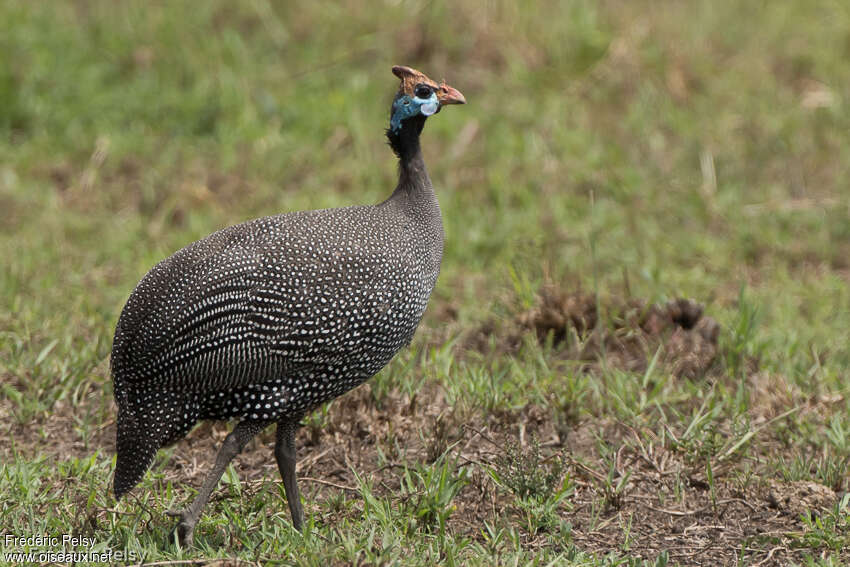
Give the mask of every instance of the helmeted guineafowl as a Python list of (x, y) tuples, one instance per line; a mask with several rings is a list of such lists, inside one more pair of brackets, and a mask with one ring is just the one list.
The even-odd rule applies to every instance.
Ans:
[(223, 229), (176, 252), (149, 271), (132, 292), (118, 320), (110, 363), (117, 406), (117, 461), (113, 491), (119, 499), (141, 480), (160, 448), (178, 441), (200, 420), (240, 420), (224, 441), (196, 498), (185, 510), (170, 513), (180, 518), (176, 531), (184, 544), (191, 544), (195, 524), (227, 465), (258, 432), (277, 422), (275, 453), (295, 528), (301, 529), (303, 517), (295, 475), (295, 433), (302, 416), (311, 409), (346, 392), (376, 374), (412, 338), (436, 282), (441, 262), (444, 236), (438, 203), (423, 160), (418, 139), (427, 117), (438, 112), (443, 105), (465, 103), (462, 93), (411, 68), (398, 66), (392, 71), (402, 82), (392, 103), (388, 140), (399, 160), (399, 183), (390, 197), (378, 205), (288, 213), (258, 219)]

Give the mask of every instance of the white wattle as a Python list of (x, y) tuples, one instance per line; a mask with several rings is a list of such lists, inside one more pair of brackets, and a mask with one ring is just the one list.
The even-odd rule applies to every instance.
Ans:
[(413, 98), (414, 102), (418, 103), (420, 113), (426, 117), (435, 114), (439, 108), (439, 103), (436, 94), (433, 93), (428, 99), (424, 99), (417, 97)]
[(435, 114), (439, 106), (437, 102), (427, 102), (420, 107), (420, 112), (425, 116), (429, 116)]

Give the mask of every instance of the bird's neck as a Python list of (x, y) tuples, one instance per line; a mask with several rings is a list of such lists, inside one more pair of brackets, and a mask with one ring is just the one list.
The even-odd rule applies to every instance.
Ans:
[(433, 285), (439, 272), (444, 244), (444, 233), (439, 204), (426, 169), (419, 142), (419, 136), (425, 121), (425, 117), (414, 117), (407, 120), (398, 132), (387, 131), (391, 147), (399, 158), (399, 180), (395, 191), (381, 206), (392, 207), (405, 216), (409, 222), (405, 223), (403, 230), (415, 245), (420, 247), (421, 253), (417, 257), (423, 268), (432, 278), (430, 285)]
[(413, 160), (418, 156), (421, 162), (421, 151), (419, 139), (427, 117), (420, 115), (416, 115), (402, 121), (400, 127), (396, 130), (388, 129), (386, 134), (390, 145), (394, 152), (402, 163)]
[(387, 134), (390, 145), (399, 159), (399, 182), (390, 200), (400, 201), (418, 209), (433, 210), (439, 215), (439, 211), (435, 194), (424, 163), (419, 138), (426, 119), (422, 116), (416, 116), (404, 121), (402, 126), (396, 133), (388, 129)]

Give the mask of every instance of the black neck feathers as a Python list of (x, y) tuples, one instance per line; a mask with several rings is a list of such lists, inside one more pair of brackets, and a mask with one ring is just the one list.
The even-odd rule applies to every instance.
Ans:
[(435, 200), (421, 150), (419, 138), (427, 117), (421, 115), (417, 115), (404, 120), (401, 128), (394, 132), (389, 128), (386, 133), (390, 145), (399, 160), (399, 182), (391, 198), (402, 199), (410, 203), (420, 203), (423, 198), (429, 203)]
[(387, 129), (386, 134), (391, 148), (402, 163), (402, 167), (404, 167), (404, 162), (414, 159), (417, 155), (421, 155), (419, 139), (422, 130), (427, 117), (420, 114), (406, 119), (401, 122), (401, 127), (397, 132), (393, 132), (392, 129)]

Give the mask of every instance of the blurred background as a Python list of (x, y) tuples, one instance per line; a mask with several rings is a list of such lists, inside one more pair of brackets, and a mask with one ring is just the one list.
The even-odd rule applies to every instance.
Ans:
[(58, 340), (69, 358), (89, 347), (105, 358), (119, 310), (138, 278), (164, 255), (220, 227), (273, 212), (377, 202), (391, 193), (396, 166), (382, 136), (396, 84), (390, 65), (408, 64), (459, 88), (470, 102), (430, 119), (424, 136), (425, 154), (444, 211), (448, 246), (436, 297), (464, 326), (509, 303), (529, 303), (541, 284), (638, 296), (651, 301), (685, 294), (711, 306), (722, 321), (745, 285), (764, 316), (763, 339), (811, 364), (811, 343), (850, 363), (848, 307), (850, 122), (845, 104), (850, 82), (850, 6), (838, 1), (768, 3), (608, 1), (541, 2), (529, 10), (512, 2), (418, 1), (355, 2), (77, 2), (1, 4), (0, 69), (0, 294), (4, 357), (48, 343), (70, 325), (75, 332)]
[[(100, 542), (160, 552), (173, 524), (160, 512), (142, 527), (115, 511), (109, 487), (115, 422), (107, 360), (119, 311), (141, 275), (172, 252), (226, 225), (277, 212), (380, 202), (395, 188), (396, 164), (383, 136), (398, 83), (390, 66), (406, 64), (459, 89), (469, 102), (430, 118), (423, 135), (424, 155), (442, 206), (447, 236), (442, 275), (414, 345), (365, 388), (308, 419), (309, 452), (337, 449), (341, 470), (349, 470), (341, 439), (366, 439), (357, 457), (370, 466), (401, 446), (424, 479), (433, 459), (472, 424), (492, 424), (505, 448), (524, 424), (590, 464), (569, 468), (596, 500), (566, 499), (568, 483), (541, 517), (548, 523), (525, 531), (515, 564), (523, 564), (541, 550), (600, 549), (646, 545), (650, 556), (676, 539), (685, 562), (702, 531), (672, 530), (669, 514), (648, 521), (646, 503), (666, 490), (716, 510), (714, 478), (720, 494), (739, 501), (741, 531), (726, 530), (728, 559), (751, 543), (752, 516), (775, 521), (775, 497), (752, 491), (753, 472), (785, 483), (807, 478), (829, 486), (827, 509), (846, 486), (850, 454), (847, 370), (850, 360), (850, 2), (835, 0), (769, 2), (613, 0), (493, 1), (271, 2), (266, 0), (0, 2), (0, 422), (12, 424), (11, 442), (1, 441), (0, 500), (23, 502), (27, 519), (4, 507), (0, 522), (12, 534), (95, 530)], [(210, 511), (209, 541), (255, 559), (252, 546), (286, 544), (271, 556), (300, 553), (303, 543), (265, 512), (243, 513), (241, 493)], [(620, 305), (639, 310), (680, 297), (692, 298), (719, 324), (703, 358), (668, 338), (696, 336), (671, 327), (661, 334), (621, 321)], [(152, 510), (164, 510), (187, 495), (170, 490), (206, 459), (220, 427), (198, 433), (153, 470), (138, 492)], [(648, 500), (621, 499), (628, 474), (611, 484), (623, 449), (635, 438), (677, 464), (676, 486), (658, 488), (654, 468), (641, 471)], [(371, 519), (337, 528), (338, 508), (358, 510), (361, 501), (324, 486), (324, 498), (307, 499), (329, 542), (351, 540), (352, 554), (374, 533)], [(847, 497), (830, 530), (802, 526), (798, 512), (763, 529), (788, 531), (815, 551), (847, 549)], [(407, 551), (432, 544), (407, 519), (415, 516), (390, 492), (398, 517), (388, 521)], [(491, 472), (515, 462), (509, 458), (472, 471), (483, 488), (520, 510)], [(426, 390), (416, 416), (382, 430), (392, 400), (408, 399), (410, 413), (420, 389)], [(458, 549), (483, 538), (481, 526), (462, 523), (490, 510), (454, 515)], [(604, 537), (593, 539), (595, 521), (621, 504), (639, 519), (610, 524)], [(247, 498), (257, 510), (286, 510), (274, 484)], [(241, 478), (278, 474), (261, 446)], [(600, 330), (596, 352), (580, 361), (582, 325)], [(246, 549), (230, 536), (233, 524), (267, 522), (275, 537), (245, 526)], [(629, 345), (633, 366), (609, 356), (605, 344)], [(437, 565), (452, 548), (441, 543), (438, 551), (407, 554)], [(367, 437), (343, 433), (370, 410)], [(675, 364), (694, 354), (697, 371), (682, 373)], [(495, 558), (521, 537), (491, 544)], [(771, 561), (773, 540), (763, 540), (759, 558)], [(239, 474), (227, 474), (224, 485), (237, 492)], [(546, 484), (540, 491), (548, 499), (558, 486)], [(614, 417), (630, 428), (611, 428)]]

